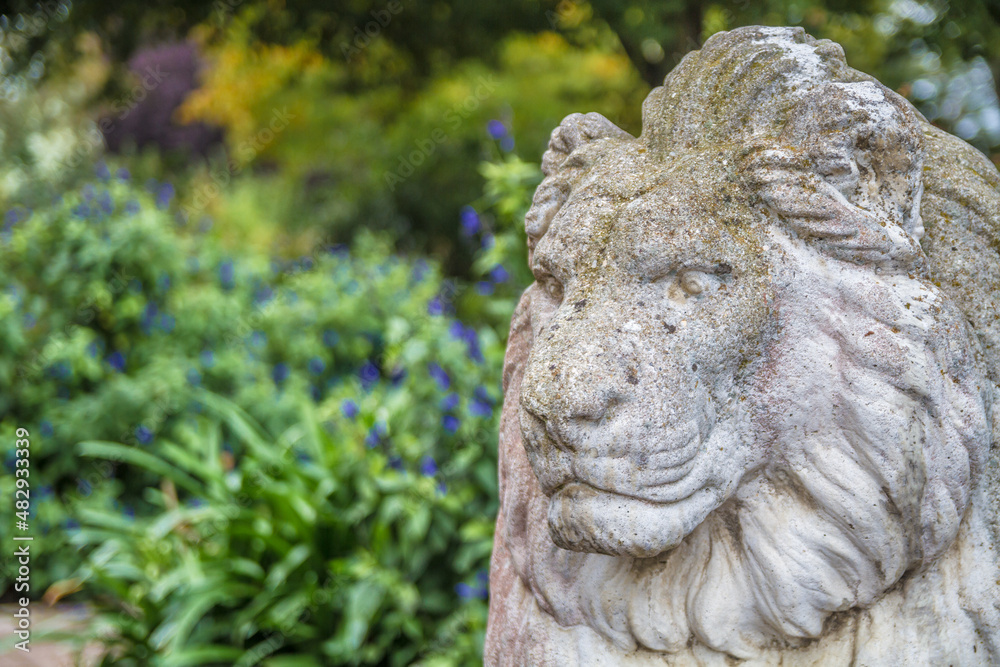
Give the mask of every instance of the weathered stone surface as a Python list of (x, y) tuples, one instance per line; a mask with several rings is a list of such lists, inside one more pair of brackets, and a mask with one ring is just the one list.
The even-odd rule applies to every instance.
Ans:
[(897, 94), (846, 65), (840, 46), (793, 29), (750, 27), (716, 35), (684, 60), (645, 101), (642, 136), (634, 139), (597, 114), (569, 116), (553, 133), (541, 183), (526, 221), (534, 283), (523, 296), (511, 326), (499, 451), (501, 503), (491, 575), (491, 606), (485, 658), (486, 665), (977, 665), (1000, 664), (1000, 570), (998, 560), (997, 382), (1000, 378), (1000, 175), (969, 145), (932, 127)]

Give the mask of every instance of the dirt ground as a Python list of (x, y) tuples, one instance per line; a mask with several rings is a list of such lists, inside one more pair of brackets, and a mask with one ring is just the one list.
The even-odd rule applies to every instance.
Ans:
[(28, 653), (14, 648), (14, 644), (20, 640), (13, 634), (17, 624), (13, 616), (16, 606), (9, 604), (0, 605), (0, 664), (4, 667), (91, 667), (99, 663), (101, 655), (100, 646), (92, 642), (85, 646), (82, 653), (66, 640), (60, 641), (45, 637), (54, 633), (68, 633), (81, 632), (85, 626), (88, 613), (86, 606), (73, 604), (57, 605), (51, 608), (39, 602), (30, 606), (31, 638)]

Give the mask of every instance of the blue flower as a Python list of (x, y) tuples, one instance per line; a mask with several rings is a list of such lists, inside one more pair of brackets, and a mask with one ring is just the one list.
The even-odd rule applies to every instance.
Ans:
[(289, 367), (284, 363), (277, 363), (272, 370), (272, 378), (276, 385), (282, 384), (287, 378), (289, 374)]
[(339, 334), (335, 331), (327, 329), (323, 333), (322, 337), (324, 345), (328, 347), (334, 347), (338, 343), (339, 339)]
[(436, 296), (428, 302), (428, 314), (437, 316), (443, 314), (445, 309), (442, 300), (440, 296)]
[(133, 215), (139, 212), (141, 207), (138, 201), (134, 200), (129, 200), (126, 204), (124, 211), (127, 215)]
[(380, 444), (383, 441), (387, 434), (387, 428), (384, 422), (376, 422), (369, 431), (365, 439), (365, 443), (369, 448), (373, 448)]
[(116, 372), (124, 372), (126, 364), (125, 356), (119, 351), (115, 351), (107, 357), (106, 361)]
[(124, 168), (119, 168), (116, 172), (116, 176), (119, 181), (126, 182), (130, 180), (130, 173), (128, 169), (123, 167)]
[(341, 410), (344, 416), (352, 420), (359, 414), (359, 408), (355, 401), (346, 398), (341, 405)]
[(469, 585), (463, 582), (461, 582), (455, 586), (455, 591), (458, 595), (460, 597), (464, 599), (473, 599), (476, 595), (475, 590)]
[(175, 327), (176, 322), (175, 318), (171, 315), (167, 314), (162, 314), (160, 317), (159, 325), (162, 330), (167, 333), (172, 332)]
[(459, 396), (453, 392), (445, 396), (442, 400), (440, 404), (442, 411), (448, 412), (453, 410), (458, 407), (460, 401)]
[(104, 191), (97, 197), (97, 203), (104, 214), (109, 215), (113, 212), (114, 208), (113, 201), (109, 192)]
[(476, 210), (470, 206), (466, 206), (461, 209), (460, 214), (462, 233), (469, 237), (471, 237), (481, 230), (481, 220)]
[(476, 289), (479, 294), (486, 296), (492, 295), (495, 290), (494, 284), (490, 282), (485, 281), (481, 281), (476, 284)]
[(186, 378), (189, 384), (193, 386), (200, 386), (202, 379), (201, 373), (196, 369), (193, 368), (188, 370), (186, 374)]
[(226, 259), (220, 264), (219, 271), (220, 282), (223, 289), (228, 290), (234, 286), (234, 265), (232, 259)]
[(97, 341), (93, 341), (87, 346), (86, 350), (88, 354), (91, 358), (96, 358), (99, 353), (99, 346)]
[(447, 486), (444, 481), (440, 481), (437, 486), (436, 490), (439, 495), (444, 496), (447, 492)]
[(433, 457), (427, 455), (422, 458), (420, 469), (422, 474), (426, 476), (433, 476), (437, 473), (438, 469), (437, 463)]
[(164, 209), (168, 207), (174, 195), (174, 188), (172, 184), (168, 183), (163, 183), (158, 189), (156, 197), (156, 204), (159, 209)]
[(407, 376), (407, 372), (405, 368), (397, 366), (392, 371), (390, 377), (390, 382), (393, 387), (398, 387), (403, 384)]
[(446, 371), (441, 366), (435, 362), (428, 363), (428, 372), (437, 384), (440, 390), (445, 391), (450, 387), (450, 378)]
[(265, 285), (256, 290), (254, 300), (256, 304), (263, 304), (271, 300), (274, 296), (274, 292), (270, 286)]
[(380, 373), (378, 367), (370, 361), (366, 361), (359, 370), (359, 375), (363, 387), (367, 390), (371, 388), (380, 378)]
[(315, 375), (320, 375), (325, 369), (325, 363), (320, 357), (314, 357), (309, 360), (308, 364), (308, 368), (309, 372)]
[(135, 430), (135, 435), (138, 442), (145, 445), (153, 441), (153, 434), (151, 430), (144, 425), (140, 425)]
[(442, 417), (442, 427), (450, 433), (454, 434), (458, 429), (460, 424), (460, 420), (456, 417), (452, 415), (446, 415)]
[(90, 209), (85, 203), (81, 203), (71, 209), (71, 213), (75, 216), (82, 219), (89, 217), (90, 213)]
[(215, 361), (213, 351), (206, 349), (201, 352), (200, 356), (200, 360), (201, 364), (205, 367), (212, 367)]
[(421, 282), (429, 270), (429, 265), (424, 259), (420, 259), (415, 262), (412, 270), (411, 277), (414, 282)]
[(490, 404), (477, 399), (474, 399), (469, 406), (469, 412), (474, 416), (486, 418), (492, 417), (492, 407)]
[(51, 437), (54, 431), (52, 422), (48, 420), (42, 420), (40, 423), (40, 433), (42, 437)]
[(97, 163), (95, 167), (95, 173), (98, 178), (103, 181), (109, 180), (111, 176), (110, 171), (106, 163), (102, 160)]
[(86, 201), (93, 199), (96, 194), (96, 190), (93, 185), (88, 183), (81, 188), (81, 193)]
[(510, 275), (503, 265), (498, 264), (490, 271), (490, 279), (496, 283), (504, 283), (509, 279)]
[(5, 217), (5, 227), (9, 227), (15, 224), (19, 221), (19, 214), (17, 209), (11, 209), (6, 212)]
[(515, 142), (513, 137), (509, 136), (500, 139), (500, 146), (503, 151), (508, 152), (514, 150), (515, 146)]
[(487, 233), (482, 236), (481, 243), (481, 248), (487, 250), (493, 247), (495, 240), (493, 234)]
[(487, 129), (490, 136), (494, 139), (501, 139), (507, 135), (507, 129), (501, 121), (497, 120), (490, 120), (487, 125)]
[(188, 505), (192, 508), (196, 509), (201, 507), (206, 503), (200, 498), (194, 497), (196, 498), (192, 498), (188, 501)]
[(394, 455), (388, 458), (388, 467), (395, 470), (399, 471), (403, 471), (403, 462), (401, 457), (397, 455)]
[(465, 336), (465, 328), (461, 321), (455, 319), (449, 326), (449, 333), (452, 338), (462, 340)]

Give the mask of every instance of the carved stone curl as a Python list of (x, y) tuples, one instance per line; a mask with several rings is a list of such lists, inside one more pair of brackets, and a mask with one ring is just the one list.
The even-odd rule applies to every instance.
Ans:
[(507, 355), (499, 456), (501, 501), (491, 573), (491, 605), (485, 656), (486, 665), (609, 666), (763, 664), (828, 665), (1000, 665), (1000, 574), (998, 548), (997, 384), (1000, 374), (1000, 175), (979, 152), (928, 124), (905, 100), (870, 77), (848, 67), (838, 44), (814, 40), (799, 29), (750, 27), (716, 35), (684, 60), (644, 102), (642, 135), (633, 138), (597, 114), (571, 115), (554, 131), (527, 223), (533, 282), (514, 314)]

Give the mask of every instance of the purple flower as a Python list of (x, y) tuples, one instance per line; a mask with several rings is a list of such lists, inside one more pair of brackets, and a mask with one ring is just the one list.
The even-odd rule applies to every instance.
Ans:
[(106, 361), (116, 372), (124, 372), (126, 363), (123, 353), (119, 351), (115, 351), (107, 357)]
[(139, 425), (135, 431), (135, 435), (138, 442), (145, 445), (153, 441), (153, 432), (144, 425)]
[(174, 188), (172, 184), (168, 183), (163, 183), (158, 189), (156, 197), (156, 204), (159, 209), (164, 209), (168, 207), (174, 195)]
[(11, 226), (15, 224), (19, 221), (19, 215), (17, 209), (9, 209), (5, 214), (5, 227), (9, 228)]
[(490, 282), (486, 281), (481, 281), (476, 284), (476, 289), (479, 294), (486, 296), (492, 295), (495, 290), (494, 284)]
[(445, 396), (442, 400), (440, 404), (442, 411), (448, 412), (453, 410), (459, 406), (459, 396), (453, 392)]
[(500, 140), (500, 146), (503, 151), (508, 152), (512, 151), (515, 147), (515, 143), (514, 138), (510, 136), (506, 136)]
[(465, 336), (465, 328), (463, 324), (458, 320), (454, 320), (449, 326), (449, 333), (452, 338), (462, 340)]
[(359, 413), (359, 408), (355, 401), (346, 398), (341, 405), (341, 411), (346, 418), (353, 420)]
[(461, 209), (460, 214), (461, 226), (463, 234), (470, 238), (481, 230), (481, 220), (476, 210), (470, 206), (466, 206)]
[(504, 283), (509, 279), (510, 275), (503, 265), (498, 264), (490, 271), (490, 279), (496, 283)]
[(232, 259), (226, 259), (220, 264), (219, 273), (221, 286), (226, 290), (232, 289), (234, 285), (234, 265)]
[(454, 434), (458, 430), (460, 423), (459, 419), (452, 415), (446, 415), (442, 417), (442, 427), (448, 432)]
[(433, 476), (437, 473), (438, 469), (437, 463), (433, 457), (427, 455), (422, 458), (420, 469), (422, 474), (426, 476)]
[(284, 363), (277, 363), (272, 370), (272, 379), (276, 385), (280, 385), (286, 380), (289, 375), (289, 367)]
[(490, 120), (487, 125), (487, 129), (490, 136), (494, 139), (501, 139), (507, 135), (507, 129), (501, 121), (497, 120)]
[(359, 375), (364, 389), (367, 390), (371, 388), (380, 378), (380, 372), (377, 366), (370, 361), (366, 361), (359, 371)]
[(119, 181), (126, 182), (130, 179), (130, 171), (126, 168), (119, 168), (116, 172), (116, 176)]
[(90, 208), (85, 204), (81, 203), (71, 209), (71, 213), (75, 216), (82, 219), (89, 217), (90, 213)]
[(436, 382), (440, 390), (445, 391), (450, 387), (450, 378), (446, 371), (441, 366), (435, 362), (428, 363), (428, 371), (430, 375)]
[(325, 362), (321, 358), (317, 357), (312, 357), (309, 361), (307, 366), (310, 373), (316, 375), (320, 375), (325, 369)]
[(464, 599), (472, 599), (476, 596), (475, 589), (466, 583), (462, 582), (455, 586), (455, 591), (458, 595), (460, 597)]

